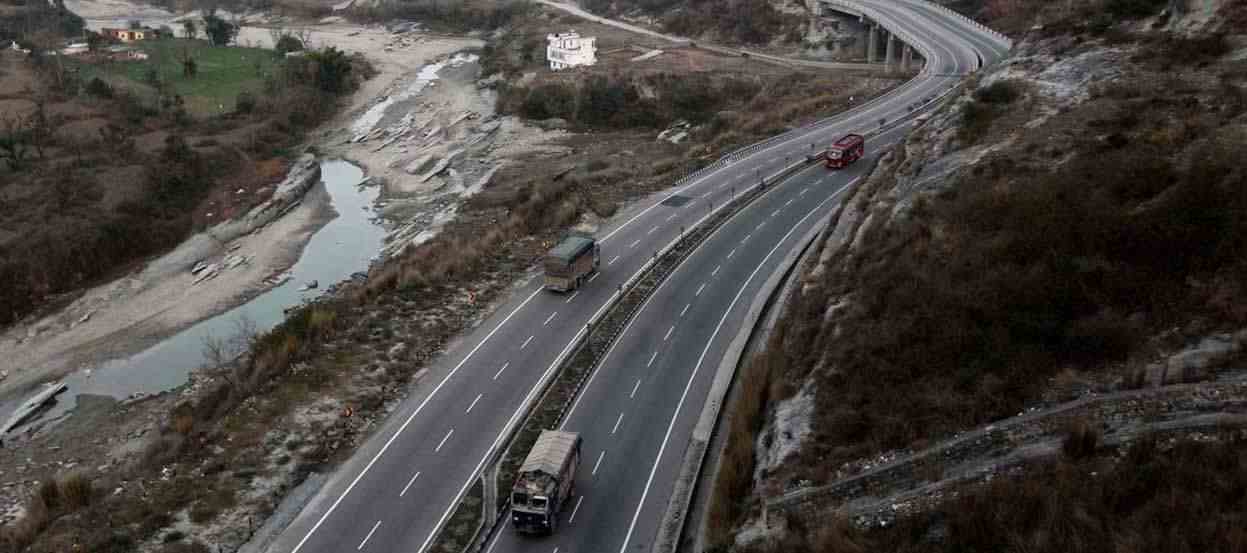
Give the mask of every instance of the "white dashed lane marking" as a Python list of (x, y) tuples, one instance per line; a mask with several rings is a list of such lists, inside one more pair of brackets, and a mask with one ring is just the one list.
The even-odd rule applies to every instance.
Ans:
[(379, 519), (361, 542), (357, 548), (357, 550), (362, 550), (367, 542), (373, 535), (381, 524)]
[(471, 403), (465, 411), (465, 415), (471, 412), (471, 411), (483, 397), (483, 393), (477, 396)]
[(604, 457), (605, 451), (604, 449), (600, 454), (591, 472), (591, 475), (595, 475)]
[(402, 497), (414, 483), (417, 480), (421, 473), (420, 472), (416, 472), (403, 489), (400, 493), (400, 497)]
[(441, 441), (435, 449), (435, 453), (440, 451), (440, 450), (445, 444), (453, 434), (454, 430), (455, 429), (451, 429)]

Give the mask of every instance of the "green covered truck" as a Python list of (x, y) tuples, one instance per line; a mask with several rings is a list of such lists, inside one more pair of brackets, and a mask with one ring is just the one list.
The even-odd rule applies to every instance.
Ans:
[(564, 292), (578, 289), (600, 265), (600, 249), (596, 241), (590, 234), (573, 234), (566, 237), (548, 253), (542, 261), (545, 274), (545, 287), (550, 290)]

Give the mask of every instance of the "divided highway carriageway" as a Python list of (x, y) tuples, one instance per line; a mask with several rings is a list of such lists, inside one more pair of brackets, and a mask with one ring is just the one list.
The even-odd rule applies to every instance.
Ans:
[(402, 403), (350, 460), (342, 465), (267, 550), (274, 553), (425, 552), (475, 478), (539, 392), (539, 385), (568, 354), (589, 321), (653, 255), (734, 195), (804, 158), (815, 143), (821, 148), (848, 132), (867, 133), (867, 158), (841, 171), (829, 171), (817, 163), (801, 169), (768, 190), (715, 231), (663, 283), (638, 312), (580, 394), (563, 426), (584, 436), (583, 463), (558, 533), (546, 538), (524, 538), (503, 527), (486, 546), (494, 552), (595, 553), (650, 550), (692, 432), (727, 344), (739, 331), (752, 298), (815, 225), (823, 224), (845, 192), (871, 168), (876, 157), (910, 130), (908, 120), (931, 109), (967, 74), (1006, 55), (1007, 40), (953, 13), (919, 0), (823, 0), (824, 9), (855, 10), (913, 44), (927, 62), (920, 74), (888, 94), (833, 117), (768, 140), (731, 155), (667, 191), (650, 197), (621, 212), (598, 233), (602, 253), (601, 268), (580, 291), (560, 295), (541, 290), (539, 278), (519, 289), (476, 329), (461, 338), (431, 368), (426, 383)]

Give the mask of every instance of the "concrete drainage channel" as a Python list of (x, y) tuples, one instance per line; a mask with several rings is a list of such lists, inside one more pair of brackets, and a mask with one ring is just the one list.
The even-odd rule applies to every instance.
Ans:
[[(510, 483), (522, 459), (543, 429), (557, 428), (588, 378), (627, 324), (649, 296), (669, 274), (709, 236), (741, 209), (811, 162), (801, 160), (770, 176), (725, 204), (715, 207), (689, 230), (659, 251), (628, 281), (619, 288), (601, 314), (580, 331), (577, 343), (548, 381), (540, 398), (529, 410), (521, 424), (517, 425), (499, 450), (503, 454), (491, 461), (443, 527), (429, 549), (433, 552), (481, 551), (502, 524), (509, 505), (509, 494), (497, 494), (497, 483)], [(474, 525), (476, 529), (468, 540), (463, 529)], [(494, 480), (488, 490), (483, 489), (489, 480)]]

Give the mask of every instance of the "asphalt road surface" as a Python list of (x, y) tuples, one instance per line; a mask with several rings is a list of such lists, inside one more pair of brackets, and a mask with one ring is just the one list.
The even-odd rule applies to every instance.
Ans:
[[(449, 352), (431, 366), (429, 382), (412, 394), (332, 477), (269, 548), (272, 552), (342, 553), (352, 551), (423, 553), (510, 427), (518, 423), (523, 406), (536, 396), (538, 383), (561, 362), (587, 322), (652, 255), (734, 195), (810, 152), (849, 132), (863, 132), (920, 113), (912, 108), (941, 94), (983, 60), (992, 61), (1005, 51), (970, 25), (919, 2), (860, 0), (892, 24), (922, 39), (929, 54), (924, 75), (879, 98), (814, 127), (795, 132), (678, 188), (650, 197), (615, 217), (600, 233), (602, 269), (581, 291), (565, 296), (542, 291), (538, 278), (517, 289), (495, 314), (450, 347)], [(489, 547), (502, 550), (621, 552), (650, 546), (686, 444), (712, 378), (728, 338), (735, 335), (752, 295), (803, 234), (834, 206), (844, 188), (871, 166), (868, 159), (849, 169), (830, 173), (815, 165), (774, 188), (724, 225), (673, 273), (634, 320), (591, 381), (567, 421), (567, 428), (585, 434), (583, 479), (577, 486), (579, 510), (569, 506), (567, 525), (558, 535), (543, 539), (520, 539), (505, 528)], [(877, 152), (903, 135), (906, 125), (867, 140), (867, 152)]]

